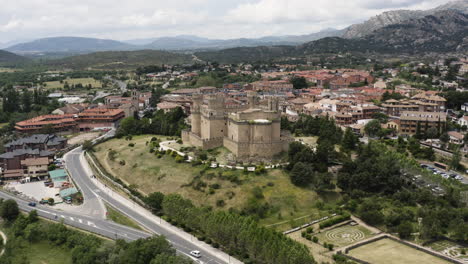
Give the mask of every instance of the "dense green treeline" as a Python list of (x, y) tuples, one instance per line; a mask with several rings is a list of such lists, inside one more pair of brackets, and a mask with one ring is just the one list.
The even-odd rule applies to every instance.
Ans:
[[(345, 209), (357, 215), (370, 224), (386, 228), (389, 232), (398, 232), (402, 238), (409, 238), (411, 233), (419, 232), (421, 238), (427, 240), (435, 239), (445, 236), (464, 242), (468, 241), (468, 208), (466, 208), (466, 202), (463, 198), (464, 188), (448, 181), (444, 187), (445, 191), (444, 195), (436, 196), (427, 186), (418, 185), (413, 181), (415, 173), (423, 174), (417, 163), (403, 153), (397, 152), (378, 142), (373, 142), (362, 146), (358, 150), (358, 157), (354, 160), (349, 160), (343, 164), (343, 168), (339, 171), (337, 184), (347, 195), (345, 199)], [(419, 225), (417, 219), (421, 220)]]
[(5, 248), (5, 253), (0, 259), (0, 263), (5, 264), (26, 264), (30, 263), (30, 258), (35, 256), (28, 256), (28, 247), (33, 244), (45, 241), (52, 247), (58, 247), (71, 254), (72, 264), (161, 264), (170, 263), (185, 264), (192, 263), (190, 260), (176, 255), (176, 251), (171, 245), (163, 236), (141, 239), (131, 242), (126, 242), (123, 240), (118, 240), (114, 243), (106, 242), (98, 237), (70, 229), (60, 223), (55, 223), (39, 220), (36, 210), (31, 211), (28, 215), (20, 214), (16, 202), (12, 200), (2, 201), (0, 208), (0, 216), (6, 221), (4, 226), (7, 230), (8, 241)]
[(164, 135), (171, 136), (181, 136), (181, 131), (187, 127), (185, 123), (186, 114), (183, 112), (182, 108), (179, 107), (167, 113), (163, 112), (165, 111), (160, 110), (151, 115), (150, 114), (148, 118), (144, 118), (140, 120), (133, 117), (129, 117), (122, 120), (116, 134), (117, 137), (120, 137), (129, 135), (152, 134)]
[(195, 207), (190, 200), (185, 199), (180, 196), (175, 194), (164, 196), (162, 203), (162, 210), (166, 216), (173, 224), (177, 224), (189, 231), (193, 231), (201, 236), (209, 238), (215, 247), (220, 245), (229, 253), (243, 258), (245, 263), (278, 263), (299, 264), (316, 263), (306, 247), (273, 230), (259, 226), (257, 222), (251, 218), (232, 213), (221, 211), (213, 211), (207, 208), (203, 208)]

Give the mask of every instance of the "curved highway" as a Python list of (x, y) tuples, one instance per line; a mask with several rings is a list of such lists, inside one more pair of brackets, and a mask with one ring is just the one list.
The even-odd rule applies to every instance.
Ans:
[[(83, 194), (85, 200), (83, 212), (87, 212), (91, 219), (102, 219), (102, 204), (101, 200), (109, 204), (116, 209), (138, 223), (153, 234), (164, 235), (173, 246), (181, 253), (188, 255), (191, 250), (198, 250), (203, 253), (200, 262), (205, 263), (242, 263), (219, 250), (214, 248), (207, 244), (198, 240), (193, 236), (171, 225), (155, 216), (149, 211), (108, 188), (93, 177), (86, 160), (84, 157), (84, 151), (79, 147), (67, 153), (64, 157), (65, 163), (70, 175)], [(97, 224), (101, 222), (96, 220)]]

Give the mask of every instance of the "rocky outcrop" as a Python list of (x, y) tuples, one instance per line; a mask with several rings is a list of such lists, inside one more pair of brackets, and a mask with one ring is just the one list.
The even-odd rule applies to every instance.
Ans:
[(421, 18), (430, 15), (432, 15), (438, 12), (448, 10), (454, 10), (458, 11), (462, 13), (468, 14), (468, 0), (461, 0), (459, 1), (453, 1), (435, 8), (433, 9), (423, 11), (419, 10), (398, 10), (385, 12), (379, 15), (375, 16), (364, 22), (359, 24), (352, 25), (345, 29), (342, 36), (344, 38), (359, 38), (364, 37), (372, 33), (376, 30), (380, 29), (387, 26), (396, 24), (403, 23), (408, 20)]

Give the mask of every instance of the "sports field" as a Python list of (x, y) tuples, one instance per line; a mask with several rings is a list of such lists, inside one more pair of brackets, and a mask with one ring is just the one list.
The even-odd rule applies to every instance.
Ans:
[(357, 226), (347, 225), (335, 228), (325, 231), (315, 235), (319, 239), (320, 243), (326, 242), (335, 245), (335, 247), (339, 247), (349, 245), (370, 237), (372, 236), (371, 231), (361, 226), (357, 225)]
[(375, 264), (419, 264), (423, 263), (440, 264), (448, 264), (450, 262), (415, 249), (387, 238), (385, 238), (351, 250), (348, 254), (353, 257)]
[(65, 80), (61, 83), (58, 81), (45, 82), (45, 88), (48, 89), (60, 89), (64, 87), (65, 83), (68, 83), (71, 87), (71, 85), (75, 85), (80, 83), (84, 86), (91, 84), (93, 88), (102, 88), (102, 83), (99, 81), (92, 78), (77, 78), (73, 79), (67, 79)]

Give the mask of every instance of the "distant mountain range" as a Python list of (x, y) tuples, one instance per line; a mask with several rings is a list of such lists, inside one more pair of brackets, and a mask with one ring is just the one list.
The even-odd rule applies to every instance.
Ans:
[(187, 50), (222, 49), (236, 47), (247, 47), (281, 45), (296, 45), (302, 43), (319, 39), (324, 37), (335, 36), (339, 35), (340, 31), (333, 29), (327, 29), (320, 32), (306, 35), (294, 36), (284, 36), (266, 37), (255, 39), (244, 38), (223, 40), (219, 39), (211, 39), (187, 35), (172, 37), (165, 37), (150, 39), (140, 39), (125, 41), (124, 42), (104, 39), (73, 37), (58, 37), (39, 39), (31, 42), (16, 44), (5, 49), (19, 54), (56, 53), (69, 53), (73, 54), (80, 53), (86, 53), (100, 51), (127, 51), (147, 49), (160, 50), (170, 50), (174, 51)]
[(464, 53), (468, 52), (468, 15), (454, 10), (445, 10), (417, 19), (411, 19), (399, 24), (392, 24), (376, 30), (364, 37), (348, 39), (337, 37), (330, 37), (310, 42), (297, 46), (255, 47), (247, 47), (227, 49), (218, 51), (197, 52), (195, 55), (202, 60), (213, 61), (224, 63), (230, 63), (264, 61), (279, 59), (285, 57), (302, 57), (309, 55), (328, 53), (353, 52), (368, 53), (391, 53), (416, 54), (430, 52), (457, 52)]
[[(118, 41), (106, 39), (87, 38), (77, 37), (57, 37), (40, 39), (29, 42), (11, 45), (5, 50), (22, 55), (33, 57), (44, 54), (54, 54), (53, 58), (82, 54), (100, 51), (129, 51), (149, 49), (154, 50), (181, 51), (206, 51), (219, 50), (238, 47), (278, 46), (283, 45), (295, 46), (324, 38), (337, 37), (341, 37), (347, 39), (362, 39), (385, 27), (393, 25), (398, 25), (434, 14), (441, 11), (448, 10), (455, 10), (468, 15), (468, 0), (461, 0), (451, 2), (429, 10), (399, 10), (386, 12), (371, 18), (363, 23), (352, 25), (342, 30), (332, 29), (326, 29), (319, 32), (305, 35), (272, 36), (252, 39), (248, 38), (230, 39), (225, 40), (221, 39), (211, 39), (195, 36), (187, 35), (183, 35), (172, 37), (167, 37), (143, 39), (137, 39), (125, 41)], [(376, 39), (371, 38), (373, 44), (377, 43)], [(7, 45), (0, 43), (0, 47)]]

